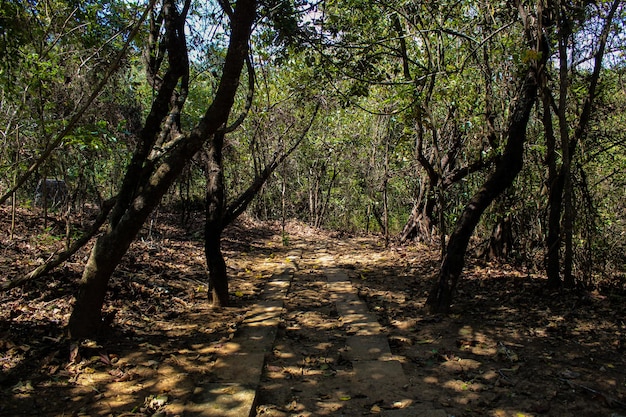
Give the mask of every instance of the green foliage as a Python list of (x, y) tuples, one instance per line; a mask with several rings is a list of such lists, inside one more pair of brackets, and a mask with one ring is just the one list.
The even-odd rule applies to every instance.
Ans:
[[(467, 201), (480, 187), (492, 166), (485, 166), (448, 185), (444, 180), (456, 171), (482, 161), (497, 160), (505, 144), (511, 106), (518, 97), (519, 74), (542, 57), (526, 39), (518, 10), (508, 2), (441, 1), (437, 2), (345, 0), (329, 0), (319, 3), (296, 0), (262, 0), (252, 43), (255, 89), (253, 105), (240, 128), (226, 136), (225, 173), (229, 202), (243, 191), (273, 158), (296, 143), (320, 102), (319, 114), (297, 151), (274, 172), (250, 209), (257, 217), (276, 220), (284, 214), (319, 226), (354, 231), (380, 232), (385, 206), (391, 233), (400, 232), (418, 198), (436, 200), (433, 214), (438, 234), (449, 234)], [(123, 44), (127, 27), (139, 11), (131, 2), (54, 0), (49, 2), (0, 1), (0, 140), (0, 188), (5, 191), (68, 122)], [(626, 253), (623, 242), (626, 158), (623, 136), (626, 125), (623, 54), (615, 53), (604, 71), (590, 130), (584, 136), (575, 155), (576, 235), (578, 260), (595, 260), (594, 274)], [(66, 178), (72, 189), (80, 189), (85, 201), (115, 194), (154, 92), (146, 78), (142, 52), (149, 35), (145, 26), (115, 76), (77, 126), (37, 174)], [(486, 216), (478, 232), (484, 241), (501, 214), (511, 215), (521, 254), (529, 264), (541, 269), (547, 210), (545, 160), (547, 147), (540, 106), (529, 124), (524, 170), (509, 193)], [(183, 129), (190, 129), (204, 113), (208, 100), (216, 90), (226, 52), (228, 18), (216, 2), (195, 3), (187, 25), (191, 62), (189, 89), (181, 118)], [(605, 2), (572, 16), (572, 54), (582, 63), (572, 70), (568, 90), (567, 124), (572, 133), (589, 90), (590, 61)], [(195, 160), (170, 198), (201, 202), (205, 195), (201, 160)], [(241, 88), (231, 114), (232, 121), (245, 110), (247, 90)], [(556, 97), (557, 55), (548, 60), (549, 86)], [(553, 51), (557, 50), (555, 26), (544, 27)], [(619, 40), (624, 26), (620, 20), (611, 39)], [(33, 178), (22, 195), (28, 197), (38, 178)], [(243, 74), (242, 87), (247, 86), (249, 74)], [(529, 4), (524, 4), (531, 16), (535, 12)]]

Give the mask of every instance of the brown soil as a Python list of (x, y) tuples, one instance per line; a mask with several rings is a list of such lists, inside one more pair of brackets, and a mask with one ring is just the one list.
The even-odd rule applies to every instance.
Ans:
[[(439, 262), (436, 252), (427, 247), (414, 246), (386, 249), (373, 237), (346, 237), (316, 231), (290, 223), (286, 239), (281, 239), (280, 228), (245, 220), (229, 230), (224, 245), (231, 278), (232, 307), (214, 312), (207, 305), (200, 223), (181, 229), (175, 216), (160, 214), (135, 244), (113, 278), (105, 312), (111, 324), (99, 339), (74, 345), (63, 334), (87, 249), (47, 277), (0, 294), (0, 416), (166, 416), (184, 415), (184, 406), (200, 387), (217, 379), (213, 367), (216, 357), (231, 338), (270, 277), (287, 267), (296, 269), (273, 351), (268, 357), (259, 394), (258, 416), (373, 415), (426, 404), (454, 416), (626, 416), (626, 372), (624, 350), (626, 344), (625, 293), (617, 291), (601, 293), (543, 291), (544, 279), (522, 269), (470, 260), (452, 314), (445, 316), (427, 315), (422, 305)], [(337, 384), (342, 374), (352, 372), (352, 364), (343, 354), (350, 329), (341, 324), (324, 275), (330, 266), (347, 271), (360, 297), (375, 314), (408, 382), (401, 387), (403, 402), (389, 402), (367, 392), (355, 393)], [(11, 240), (9, 209), (3, 206), (0, 210), (0, 283), (30, 271), (63, 246), (64, 223), (52, 220), (45, 229), (40, 214), (19, 209), (16, 229)], [(290, 256), (299, 247), (300, 256)]]

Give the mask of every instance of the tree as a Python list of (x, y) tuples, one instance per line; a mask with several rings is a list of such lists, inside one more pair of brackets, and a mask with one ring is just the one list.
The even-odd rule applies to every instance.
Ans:
[(69, 323), (69, 331), (72, 338), (93, 337), (101, 327), (101, 311), (109, 279), (146, 219), (190, 160), (208, 140), (218, 141), (228, 121), (248, 52), (248, 44), (256, 14), (256, 0), (238, 0), (233, 10), (229, 25), (230, 31), (227, 51), (223, 62), (220, 80), (211, 102), (200, 119), (190, 131), (184, 131), (181, 118), (189, 85), (189, 60), (185, 26), (192, 4), (188, 0), (180, 7), (172, 0), (164, 0), (160, 8), (153, 11), (151, 22), (150, 53), (147, 59), (151, 82), (155, 90), (154, 99), (141, 131), (131, 160), (129, 164), (115, 205), (110, 216), (107, 230), (96, 241), (84, 270), (73, 311)]
[[(572, 171), (578, 145), (584, 138), (587, 133), (593, 110), (593, 103), (596, 98), (605, 52), (613, 24), (613, 19), (621, 2), (615, 0), (598, 20), (589, 18), (586, 4), (577, 2), (560, 2), (547, 9), (546, 13), (553, 17), (554, 24), (549, 28), (553, 30), (558, 53), (558, 81), (556, 98), (546, 73), (542, 78), (541, 92), (543, 107), (543, 122), (546, 140), (546, 162), (548, 173), (549, 206), (548, 231), (546, 238), (546, 270), (549, 288), (559, 288), (563, 282), (567, 287), (574, 287), (575, 279), (572, 271), (574, 251), (573, 245), (574, 211)], [(597, 37), (597, 47), (589, 53), (593, 55), (592, 70), (583, 86), (577, 86), (579, 90), (586, 90), (580, 112), (576, 117), (576, 125), (573, 130), (571, 126), (572, 112), (570, 88), (573, 76), (587, 59), (573, 63), (569, 57), (571, 51), (573, 55), (578, 48), (576, 42), (587, 42), (583, 39), (589, 36)], [(560, 254), (562, 240), (565, 244), (563, 264), (563, 281), (561, 277), (561, 269)], [(592, 26), (601, 28), (599, 35), (584, 27), (591, 22)], [(558, 167), (557, 153), (560, 148), (561, 163)], [(558, 129), (554, 127), (553, 119), (556, 119)], [(602, 8), (597, 9), (602, 13)]]
[(506, 143), (502, 155), (496, 162), (494, 171), (489, 175), (484, 183), (472, 197), (465, 207), (448, 242), (447, 249), (438, 276), (428, 297), (426, 303), (430, 310), (436, 312), (446, 312), (450, 307), (455, 289), (463, 268), (465, 255), (469, 241), (484, 211), (505, 189), (511, 185), (522, 168), (527, 125), (537, 96), (538, 86), (538, 75), (547, 61), (547, 52), (545, 39), (541, 32), (534, 34), (530, 15), (525, 13), (524, 9), (520, 7), (525, 28), (530, 45), (532, 53), (525, 65), (526, 69), (519, 88), (518, 99), (512, 104), (506, 136)]
[(122, 119), (132, 120), (129, 103), (122, 93), (109, 101), (115, 90), (106, 88), (108, 82), (121, 78), (119, 72), (127, 67), (126, 53), (138, 29), (143, 16), (126, 28), (124, 18), (131, 22), (135, 19), (132, 9), (129, 5), (113, 2), (102, 11), (100, 2), (83, 2), (79, 5), (61, 0), (43, 4), (19, 1), (2, 3), (2, 12), (7, 15), (9, 24), (3, 28), (3, 47), (13, 52), (1, 58), (4, 68), (12, 70), (1, 73), (0, 82), (3, 86), (2, 107), (6, 110), (0, 117), (5, 144), (10, 144), (3, 151), (17, 150), (13, 159), (21, 161), (5, 170), (0, 168), (0, 174), (10, 173), (1, 184), (9, 190), (0, 197), (0, 205), (21, 187), (39, 170), (42, 177), (49, 175), (65, 179), (68, 169), (63, 154), (55, 153), (62, 145), (65, 151), (81, 151), (98, 147), (109, 149), (110, 142), (102, 138), (106, 135), (120, 139), (124, 136), (117, 127)]
[(297, 148), (306, 136), (317, 114), (319, 104), (313, 113), (309, 123), (295, 141), (287, 149), (277, 149), (272, 158), (254, 178), (247, 188), (231, 201), (227, 203), (222, 152), (224, 144), (224, 137), (212, 142), (206, 154), (207, 187), (205, 212), (206, 216), (204, 236), (205, 240), (205, 253), (209, 274), (209, 299), (215, 307), (223, 307), (229, 305), (228, 278), (226, 268), (226, 264), (221, 251), (221, 237), (224, 229), (243, 213), (273, 173)]

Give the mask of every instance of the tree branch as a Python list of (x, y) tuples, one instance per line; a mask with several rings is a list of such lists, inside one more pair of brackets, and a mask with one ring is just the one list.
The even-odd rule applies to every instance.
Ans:
[(244, 212), (263, 186), (267, 180), (276, 169), (286, 158), (290, 156), (305, 138), (311, 127), (318, 113), (321, 104), (318, 103), (308, 124), (295, 143), (285, 152), (281, 156), (275, 155), (271, 163), (265, 166), (263, 170), (257, 175), (251, 185), (236, 198), (233, 202), (229, 204), (224, 213), (222, 224), (224, 229), (227, 226), (240, 215)]
[(100, 229), (106, 220), (114, 204), (117, 197), (113, 197), (103, 203), (100, 213), (89, 230), (78, 239), (66, 250), (53, 256), (50, 260), (29, 273), (21, 277), (0, 285), (0, 291), (6, 291), (16, 287), (20, 286), (37, 279), (45, 275), (55, 268), (63, 263), (89, 242), (89, 241)]
[(137, 34), (142, 24), (149, 12), (153, 7), (156, 0), (150, 0), (150, 3), (133, 28), (126, 42), (109, 67), (101, 81), (97, 85), (94, 90), (85, 103), (70, 120), (67, 125), (57, 136), (44, 151), (40, 156), (22, 175), (11, 189), (6, 193), (0, 197), (0, 205), (4, 203), (9, 197), (19, 189), (52, 153), (61, 143), (66, 136), (73, 130), (78, 122), (86, 111), (88, 109), (107, 83), (109, 79), (117, 69), (131, 42)]

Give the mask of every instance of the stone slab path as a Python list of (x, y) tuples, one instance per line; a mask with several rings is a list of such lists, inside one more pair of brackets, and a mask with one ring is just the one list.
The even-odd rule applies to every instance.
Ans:
[(408, 397), (409, 382), (403, 371), (401, 362), (392, 355), (387, 338), (375, 315), (359, 297), (346, 271), (333, 265), (332, 257), (322, 251), (308, 256), (317, 262), (314, 270), (298, 270), (307, 261), (302, 259), (302, 251), (296, 251), (287, 257), (288, 268), (278, 274), (267, 284), (261, 301), (251, 309), (232, 340), (224, 346), (223, 352), (216, 362), (214, 370), (219, 380), (203, 387), (196, 393), (194, 403), (189, 405), (187, 415), (207, 417), (267, 417), (328, 415), (345, 416), (370, 414), (391, 417), (421, 416), (432, 417), (447, 417), (446, 411), (434, 409), (426, 404), (420, 404)]
[(220, 381), (206, 385), (196, 392), (194, 403), (188, 405), (185, 415), (201, 417), (246, 417), (254, 414), (254, 407), (256, 395), (267, 354), (271, 351), (283, 308), (283, 302), (293, 275), (293, 270), (288, 268), (280, 274), (274, 276), (264, 289), (262, 300), (251, 308), (234, 338), (223, 347), (221, 356), (216, 360), (214, 370)]

